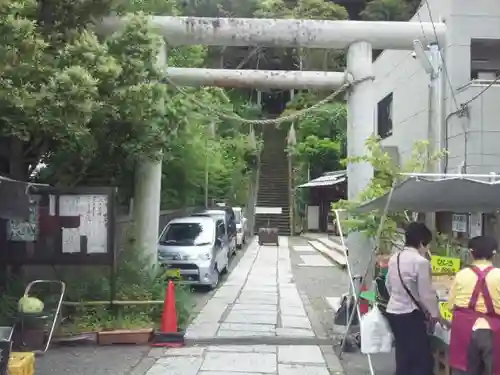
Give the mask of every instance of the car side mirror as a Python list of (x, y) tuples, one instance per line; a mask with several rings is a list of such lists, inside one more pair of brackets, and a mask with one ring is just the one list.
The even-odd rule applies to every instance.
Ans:
[(222, 246), (222, 239), (220, 238), (216, 238), (215, 243), (216, 246)]

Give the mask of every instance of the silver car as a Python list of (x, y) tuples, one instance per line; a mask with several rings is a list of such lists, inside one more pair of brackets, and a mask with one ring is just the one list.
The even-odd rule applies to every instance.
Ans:
[(194, 216), (171, 220), (160, 234), (158, 249), (158, 261), (167, 268), (167, 274), (178, 277), (184, 282), (191, 284), (207, 286), (213, 289), (218, 286), (220, 273), (227, 272), (229, 260), (228, 258), (229, 248), (224, 221), (215, 219), (211, 217)]

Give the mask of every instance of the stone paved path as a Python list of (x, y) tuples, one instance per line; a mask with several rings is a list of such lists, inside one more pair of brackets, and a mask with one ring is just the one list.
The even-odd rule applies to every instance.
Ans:
[(244, 375), (249, 374), (306, 375), (318, 375), (341, 374), (342, 370), (339, 361), (328, 352), (328, 345), (322, 345), (315, 335), (301, 297), (294, 281), (287, 238), (281, 237), (279, 246), (258, 246), (255, 242), (251, 244), (225, 283), (213, 296), (187, 330), (186, 337), (190, 345), (184, 348), (164, 350), (157, 358), (156, 363), (148, 370), (147, 375), (158, 375), (162, 374), (177, 375)]

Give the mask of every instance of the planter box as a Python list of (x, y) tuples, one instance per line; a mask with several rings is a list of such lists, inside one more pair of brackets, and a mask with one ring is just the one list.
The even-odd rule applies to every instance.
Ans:
[(152, 340), (153, 329), (139, 329), (135, 330), (120, 330), (104, 331), (98, 332), (97, 337), (98, 345), (128, 344), (143, 345), (147, 344)]

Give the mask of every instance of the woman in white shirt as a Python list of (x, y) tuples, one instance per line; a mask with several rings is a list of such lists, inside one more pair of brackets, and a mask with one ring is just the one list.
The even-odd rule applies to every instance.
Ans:
[(387, 307), (386, 315), (394, 335), (396, 356), (396, 375), (433, 375), (433, 357), (430, 344), (429, 330), (439, 318), (439, 309), (437, 295), (432, 286), (431, 269), (430, 263), (426, 256), (432, 237), (431, 231), (422, 223), (413, 222), (409, 224), (405, 233), (405, 246), (403, 250), (393, 255), (389, 261), (386, 284), (390, 297)]

